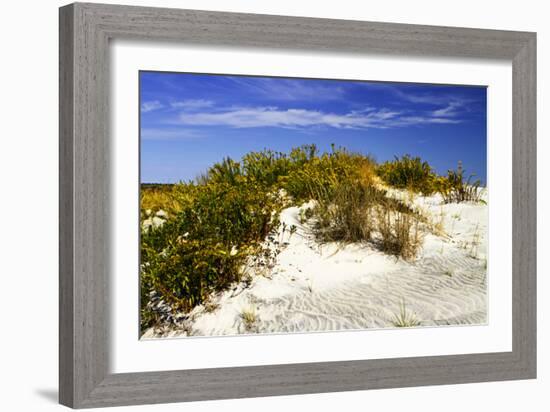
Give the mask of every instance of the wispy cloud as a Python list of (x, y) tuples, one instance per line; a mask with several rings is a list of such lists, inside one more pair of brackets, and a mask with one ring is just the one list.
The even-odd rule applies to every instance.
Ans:
[(394, 94), (399, 98), (407, 102), (418, 104), (422, 104), (439, 105), (447, 103), (449, 101), (448, 97), (431, 93), (420, 93), (406, 92), (400, 89), (396, 88), (391, 88)]
[(194, 126), (227, 126), (237, 128), (273, 127), (294, 128), (307, 128), (323, 126), (341, 129), (358, 129), (377, 128), (382, 129), (415, 125), (430, 124), (459, 123), (460, 120), (434, 116), (430, 114), (422, 115), (411, 115), (407, 113), (383, 108), (379, 109), (368, 108), (360, 111), (353, 111), (343, 114), (332, 113), (318, 110), (296, 109), (280, 109), (276, 107), (252, 107), (248, 108), (233, 108), (216, 112), (180, 113), (179, 124)]
[(401, 127), (418, 125), (433, 124), (456, 124), (464, 122), (460, 119), (439, 118), (430, 116), (404, 116), (392, 123), (392, 127)]
[(451, 102), (446, 106), (440, 109), (435, 110), (432, 112), (434, 117), (455, 117), (461, 114), (461, 109), (463, 105), (463, 102), (456, 101), (452, 101), (454, 102)]
[(203, 133), (199, 131), (194, 130), (181, 127), (174, 127), (170, 128), (145, 128), (141, 130), (141, 139), (144, 140), (190, 140), (199, 139), (204, 137)]
[[(456, 108), (477, 102), (471, 98), (463, 96), (454, 90), (453, 93), (437, 92), (433, 90), (429, 91), (410, 90), (407, 88), (399, 87), (394, 84), (376, 83), (358, 83), (367, 89), (382, 90), (387, 90), (396, 98), (395, 102), (400, 102), (412, 103), (421, 105), (442, 106), (450, 104), (456, 105)], [(416, 88), (421, 88), (419, 84)]]
[(214, 102), (210, 100), (202, 99), (187, 99), (189, 100), (177, 101), (173, 102), (170, 104), (172, 108), (188, 110), (194, 110), (201, 109), (214, 106)]
[(314, 81), (295, 79), (267, 78), (255, 78), (231, 77), (230, 80), (245, 92), (251, 92), (261, 96), (272, 100), (285, 101), (320, 101), (337, 100), (342, 98), (345, 92), (345, 88), (337, 86), (328, 82), (324, 84)]
[(164, 106), (160, 101), (157, 100), (144, 102), (141, 105), (141, 111), (144, 113), (150, 112), (156, 110), (163, 108)]
[[(484, 113), (484, 109), (479, 106), (479, 101), (462, 95), (458, 93), (442, 93), (411, 91), (390, 85), (382, 85), (376, 87), (388, 89), (394, 95), (397, 100), (394, 102), (398, 105), (400, 100), (407, 105), (411, 103), (415, 105), (417, 109), (425, 107), (427, 111), (430, 107), (430, 115), (427, 119), (432, 123), (444, 122), (449, 124), (451, 118), (456, 119), (464, 118), (467, 112), (477, 112)], [(443, 118), (448, 120), (437, 120), (432, 118), (443, 119)], [(461, 123), (457, 121), (454, 123)]]

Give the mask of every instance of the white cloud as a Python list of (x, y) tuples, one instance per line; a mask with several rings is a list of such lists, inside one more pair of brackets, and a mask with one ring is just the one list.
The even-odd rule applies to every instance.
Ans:
[(167, 128), (169, 129), (162, 128), (158, 129), (154, 128), (145, 128), (141, 130), (141, 138), (144, 140), (191, 140), (205, 137), (199, 131), (182, 128), (179, 128)]
[(202, 99), (187, 99), (189, 100), (177, 101), (171, 103), (171, 107), (174, 108), (188, 110), (195, 110), (210, 107), (214, 105), (213, 101)]
[(160, 101), (156, 100), (152, 101), (143, 102), (141, 106), (141, 111), (145, 113), (160, 109), (164, 107)]
[(251, 108), (233, 108), (222, 111), (214, 112), (181, 113), (179, 117), (179, 124), (198, 126), (226, 126), (238, 128), (270, 127), (303, 128), (319, 126), (338, 128), (363, 129), (368, 128), (386, 128), (435, 123), (459, 123), (458, 119), (450, 119), (425, 115), (410, 116), (403, 112), (386, 109), (375, 110), (370, 108), (360, 111), (352, 111), (346, 114), (328, 113), (316, 110), (296, 109), (279, 109), (275, 107), (253, 107)]
[(397, 120), (393, 125), (394, 127), (403, 126), (415, 125), (428, 124), (455, 124), (462, 123), (462, 120), (458, 119), (440, 118), (428, 116), (406, 116)]

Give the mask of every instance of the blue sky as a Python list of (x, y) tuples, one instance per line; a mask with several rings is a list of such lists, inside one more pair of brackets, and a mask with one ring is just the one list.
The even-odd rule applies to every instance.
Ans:
[(191, 180), (227, 155), (238, 161), (244, 153), (266, 148), (286, 152), (299, 145), (315, 143), (321, 151), (329, 151), (331, 143), (353, 151), (371, 155), (381, 162), (405, 154), (423, 157), (442, 175), (462, 161), (468, 174), (474, 174), (485, 183), (486, 177), (486, 87), (480, 87), (353, 81), (301, 79), (152, 72), (140, 72), (141, 170), (141, 181), (145, 183), (166, 183)]

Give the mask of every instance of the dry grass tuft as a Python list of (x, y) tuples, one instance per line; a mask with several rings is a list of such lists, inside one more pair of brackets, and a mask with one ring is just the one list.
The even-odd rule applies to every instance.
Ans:
[(379, 244), (380, 242), (380, 249), (386, 253), (401, 257), (406, 260), (410, 260), (415, 258), (422, 244), (423, 238), (421, 231), (419, 227), (420, 223), (418, 217), (410, 213), (406, 213), (386, 208), (376, 208), (376, 216), (377, 228), (380, 235)]
[(256, 311), (253, 307), (243, 309), (240, 314), (240, 317), (243, 323), (244, 327), (247, 332), (251, 332), (255, 330), (257, 326), (258, 318)]
[(408, 312), (405, 303), (402, 299), (399, 309), (399, 313), (394, 315), (394, 318), (392, 322), (393, 326), (398, 327), (404, 327), (404, 328), (420, 326), (421, 322), (419, 321), (414, 313)]

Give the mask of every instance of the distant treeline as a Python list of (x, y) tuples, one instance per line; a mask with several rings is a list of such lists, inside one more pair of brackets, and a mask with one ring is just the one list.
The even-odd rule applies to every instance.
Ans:
[(150, 190), (160, 189), (160, 190), (173, 188), (172, 187), (176, 185), (172, 183), (141, 183), (140, 185), (141, 189)]

